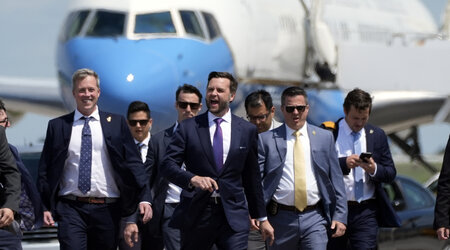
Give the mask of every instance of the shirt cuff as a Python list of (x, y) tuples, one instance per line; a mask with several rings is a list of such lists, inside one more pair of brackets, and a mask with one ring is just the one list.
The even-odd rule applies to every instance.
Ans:
[(260, 218), (256, 219), (261, 222), (268, 220), (268, 217), (262, 217)]
[(369, 175), (370, 177), (374, 177), (376, 175), (377, 171), (377, 165), (375, 162), (375, 170), (373, 174), (368, 173), (370, 174)]

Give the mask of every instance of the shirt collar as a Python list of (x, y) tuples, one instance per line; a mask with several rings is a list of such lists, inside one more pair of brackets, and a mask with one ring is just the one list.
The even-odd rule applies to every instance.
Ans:
[[(345, 119), (342, 119), (339, 127), (343, 130), (344, 134), (344, 135), (349, 136), (351, 136), (352, 132), (353, 132), (351, 128), (349, 126)], [(356, 132), (359, 133), (362, 137), (364, 134), (364, 126), (360, 131)]]
[(135, 143), (138, 144), (143, 144), (147, 146), (148, 146), (150, 138), (151, 138), (151, 136), (150, 132), (149, 132), (146, 138), (141, 142), (140, 142), (135, 139), (134, 140)]
[[(307, 123), (305, 120), (305, 123), (299, 130), (301, 134), (301, 135), (306, 136), (307, 136)], [(286, 128), (286, 134), (289, 135), (293, 135), (293, 134), (296, 130), (291, 129), (287, 124), (285, 124)]]
[[(99, 121), (100, 119), (98, 108), (97, 106), (93, 113), (90, 114), (89, 117), (93, 117), (95, 120)], [(83, 117), (85, 117), (84, 115), (80, 113), (76, 108), (75, 110), (74, 117), (74, 121), (78, 121), (79, 120)]]
[(230, 123), (231, 123), (231, 111), (232, 110), (228, 109), (227, 113), (223, 114), (225, 115), (221, 117), (218, 117), (213, 114), (209, 111), (208, 112), (208, 120), (209, 124), (214, 123), (214, 120), (217, 118), (222, 118), (225, 122)]

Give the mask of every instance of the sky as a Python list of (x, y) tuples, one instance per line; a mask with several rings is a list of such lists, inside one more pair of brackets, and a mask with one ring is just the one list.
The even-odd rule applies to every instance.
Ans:
[[(0, 34), (2, 34), (0, 41), (0, 76), (35, 77), (56, 77), (55, 62), (56, 39), (64, 18), (69, 1), (65, 0), (0, 0)], [(10, 143), (20, 146), (43, 143), (48, 120), (53, 118), (27, 112), (13, 127), (8, 129), (7, 133)], [(435, 153), (443, 149), (447, 140), (450, 129), (450, 124), (434, 124), (420, 127), (420, 135), (423, 153), (430, 154)], [(440, 22), (446, 0), (424, 0), (424, 4), (430, 9), (436, 22)]]

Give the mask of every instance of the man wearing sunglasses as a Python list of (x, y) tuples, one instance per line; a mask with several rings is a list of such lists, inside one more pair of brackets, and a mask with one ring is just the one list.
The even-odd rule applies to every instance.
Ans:
[(281, 108), (286, 124), (272, 130), (260, 134), (258, 147), (260, 168), (262, 172), (265, 202), (268, 210), (269, 222), (273, 225), (275, 232), (275, 243), (270, 249), (326, 249), (329, 233), (333, 238), (344, 234), (347, 217), (347, 206), (344, 185), (334, 145), (333, 133), (307, 123), (306, 119), (309, 111), (308, 101), (306, 92), (301, 87), (289, 87), (283, 91), (281, 99)]
[[(383, 181), (388, 183), (393, 181), (396, 175), (396, 171), (387, 140), (386, 136), (383, 130), (368, 123), (372, 105), (372, 99), (370, 94), (357, 88), (347, 94), (343, 106), (345, 117), (338, 120), (335, 124), (334, 134), (336, 139), (336, 149), (338, 154), (341, 172), (343, 173), (348, 203), (348, 229), (343, 237), (331, 239), (328, 249), (376, 249), (378, 226), (389, 227), (400, 227), (400, 222), (382, 185)], [(372, 152), (367, 158), (361, 157), (366, 152)]]
[[(15, 160), (17, 166), (21, 174), (21, 190), (18, 214), (19, 213), (21, 217), (20, 228), (23, 231), (29, 231), (41, 227), (43, 220), (43, 210), (40, 196), (35, 183), (31, 175), (21, 159), (18, 152), (17, 148), (9, 143), (9, 148)], [(19, 249), (21, 239), (19, 235), (14, 235), (8, 232), (1, 230), (0, 233), (0, 242), (16, 242), (15, 244), (9, 245), (9, 249)], [(10, 121), (8, 117), (6, 108), (2, 100), (0, 100), (0, 126), (6, 128), (10, 127)], [(9, 235), (9, 237), (5, 236)]]
[[(273, 230), (267, 220), (262, 194), (262, 190), (257, 162), (257, 131), (255, 126), (239, 117), (232, 115), (229, 106), (235, 97), (238, 83), (231, 74), (226, 72), (211, 72), (208, 77), (208, 83), (206, 87), (206, 104), (209, 111), (180, 123), (167, 148), (167, 153), (163, 160), (161, 169), (166, 178), (182, 188), (180, 203), (175, 210), (170, 224), (181, 229), (181, 249), (211, 249), (214, 243), (219, 249), (247, 249), (249, 228), (248, 217), (261, 219), (260, 227), (264, 236), (273, 241)], [(183, 163), (186, 169), (182, 170)]]
[(271, 95), (265, 90), (259, 90), (249, 94), (245, 100), (245, 107), (247, 115), (248, 120), (252, 123), (257, 126), (258, 134), (278, 127), (282, 124), (274, 119), (275, 112), (275, 108), (273, 104)]
[[(175, 108), (177, 111), (177, 120), (174, 125), (152, 136), (149, 151), (147, 157), (147, 161), (150, 171), (150, 183), (153, 196), (153, 216), (151, 221), (143, 229), (141, 233), (142, 237), (142, 249), (157, 250), (161, 250), (164, 248), (167, 250), (180, 250), (180, 233), (179, 229), (169, 226), (174, 209), (180, 203), (180, 194), (182, 189), (169, 181), (161, 174), (161, 163), (171, 138), (180, 123), (185, 120), (194, 117), (201, 111), (202, 105), (202, 95), (198, 89), (194, 86), (189, 84), (184, 84), (178, 88), (175, 94)], [(129, 225), (128, 231), (129, 239), (129, 243), (133, 244), (137, 234), (135, 225)]]
[[(147, 155), (149, 142), (151, 136), (150, 132), (152, 123), (151, 112), (148, 106), (145, 102), (139, 101), (134, 101), (129, 104), (127, 112), (127, 120), (128, 126), (133, 137), (136, 145), (140, 154), (142, 161), (145, 163)], [(138, 238), (137, 242), (134, 242), (134, 246), (130, 247), (126, 242), (123, 231), (124, 232), (125, 228), (129, 221), (133, 221), (136, 220), (132, 217), (128, 218), (123, 218), (121, 222), (121, 228), (119, 236), (119, 250), (136, 249), (141, 249), (141, 237)], [(142, 220), (138, 220), (138, 224), (141, 232), (145, 225)]]

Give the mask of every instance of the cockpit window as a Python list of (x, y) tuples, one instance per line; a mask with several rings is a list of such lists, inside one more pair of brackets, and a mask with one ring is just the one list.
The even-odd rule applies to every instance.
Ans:
[(207, 26), (210, 37), (211, 40), (219, 36), (221, 36), (221, 34), (219, 26), (216, 20), (213, 15), (210, 14), (205, 12), (202, 12), (205, 22)]
[(85, 10), (81, 11), (76, 11), (71, 13), (66, 20), (62, 33), (61, 40), (66, 41), (73, 37), (77, 36), (80, 32), (84, 24), (89, 13), (89, 11), (88, 10)]
[(137, 33), (176, 33), (176, 30), (172, 20), (170, 12), (159, 12), (161, 13), (156, 13), (136, 15), (135, 26), (134, 32)]
[(91, 22), (86, 34), (88, 36), (98, 36), (102, 37), (107, 36), (119, 36), (123, 34), (125, 18), (125, 15), (121, 13), (116, 13), (104, 11), (98, 11)]
[(192, 11), (180, 11), (181, 18), (185, 29), (188, 34), (192, 34), (200, 37), (205, 38), (205, 35), (202, 29), (198, 19), (194, 12)]

